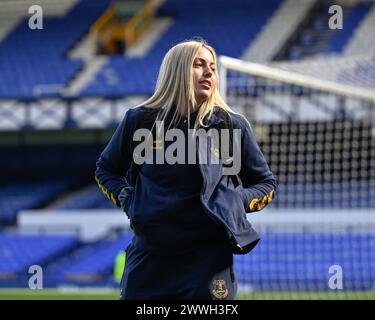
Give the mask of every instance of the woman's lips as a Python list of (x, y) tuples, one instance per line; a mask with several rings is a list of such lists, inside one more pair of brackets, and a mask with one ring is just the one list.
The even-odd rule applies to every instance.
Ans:
[(207, 80), (202, 80), (204, 81), (200, 81), (201, 86), (205, 88), (206, 89), (210, 89), (211, 87), (211, 82)]

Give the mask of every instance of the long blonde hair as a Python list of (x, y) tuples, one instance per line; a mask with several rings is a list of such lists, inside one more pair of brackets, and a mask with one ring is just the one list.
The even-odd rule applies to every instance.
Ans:
[[(201, 48), (205, 48), (209, 50), (213, 57), (215, 65), (217, 64), (217, 57), (214, 49), (203, 40), (188, 40), (180, 43), (171, 48), (165, 55), (160, 68), (155, 90), (154, 94), (148, 99), (140, 105), (148, 108), (159, 109), (158, 120), (162, 121), (171, 116), (170, 112), (174, 106), (176, 107), (170, 123), (175, 123), (179, 121), (182, 114), (186, 114), (190, 124), (190, 112), (196, 109), (197, 105), (194, 89), (192, 70), (194, 59)], [(200, 126), (207, 127), (203, 119), (211, 117), (213, 111), (215, 106), (219, 107), (228, 112), (233, 112), (220, 95), (218, 89), (218, 79), (217, 68), (215, 68), (215, 81), (211, 96), (203, 102), (199, 109), (194, 126), (195, 129)]]

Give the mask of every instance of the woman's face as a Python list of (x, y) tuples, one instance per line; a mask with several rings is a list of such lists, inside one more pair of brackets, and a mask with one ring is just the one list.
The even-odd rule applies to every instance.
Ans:
[(215, 87), (216, 83), (215, 73), (216, 67), (213, 56), (210, 51), (206, 47), (202, 47), (198, 52), (193, 62), (193, 68), (192, 70), (195, 95), (198, 106), (199, 106), (206, 100), (210, 97)]

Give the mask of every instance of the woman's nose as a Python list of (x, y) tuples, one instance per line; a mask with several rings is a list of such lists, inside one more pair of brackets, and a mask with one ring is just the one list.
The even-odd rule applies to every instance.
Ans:
[(210, 77), (214, 74), (213, 73), (211, 69), (207, 67), (208, 68), (205, 68), (204, 76), (205, 75), (206, 77)]

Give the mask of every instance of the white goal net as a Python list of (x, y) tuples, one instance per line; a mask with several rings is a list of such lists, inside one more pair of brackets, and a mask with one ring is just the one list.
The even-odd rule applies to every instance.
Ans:
[(263, 297), (289, 297), (293, 295), (299, 298), (375, 297), (375, 92), (364, 88), (342, 85), (231, 58), (220, 57), (220, 89), (230, 106), (247, 117), (253, 128), (258, 142), (278, 181), (279, 191), (273, 203), (262, 212), (247, 216), (260, 233), (262, 240), (252, 252), (245, 256), (235, 256), (235, 263), (241, 292)]

